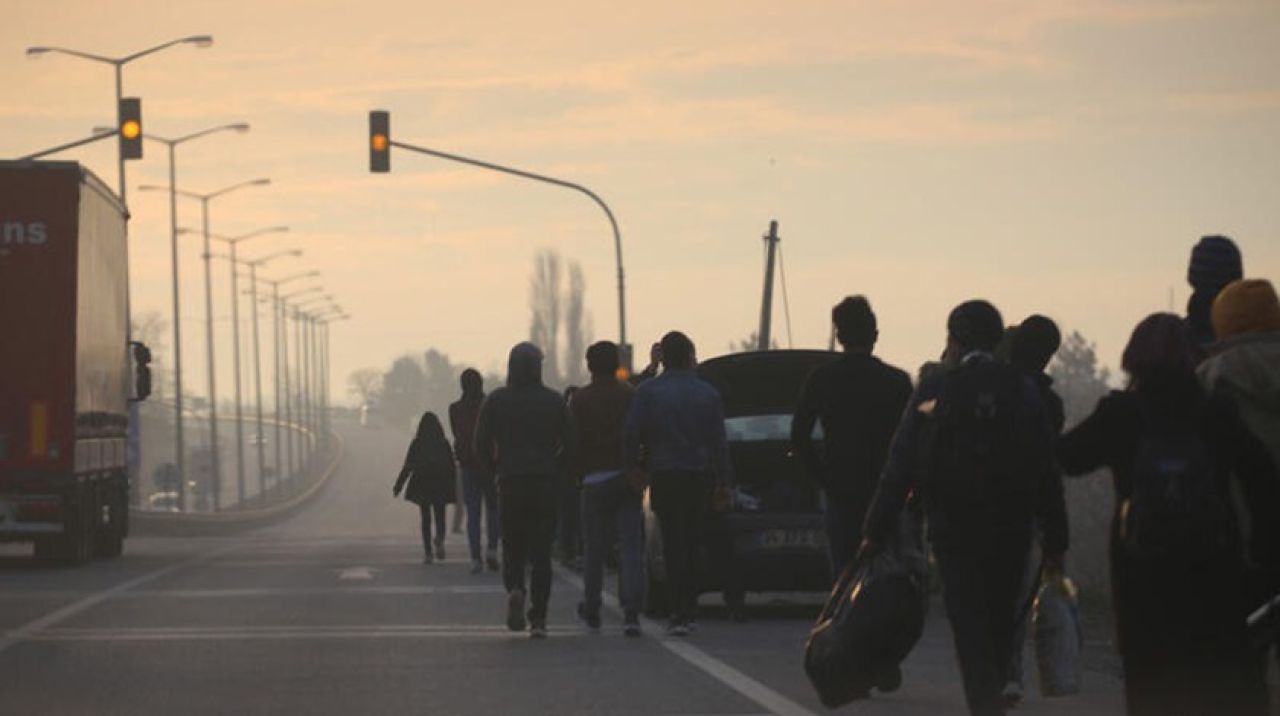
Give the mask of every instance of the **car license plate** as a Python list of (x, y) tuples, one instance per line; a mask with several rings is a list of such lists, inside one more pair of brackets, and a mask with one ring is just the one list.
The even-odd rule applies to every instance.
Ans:
[(818, 530), (812, 529), (769, 529), (757, 533), (755, 542), (757, 548), (766, 550), (799, 548), (806, 549), (823, 549), (826, 545), (825, 534)]

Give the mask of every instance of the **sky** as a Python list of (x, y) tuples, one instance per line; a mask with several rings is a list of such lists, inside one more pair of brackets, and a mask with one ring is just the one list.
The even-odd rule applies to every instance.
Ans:
[[(535, 251), (551, 248), (583, 266), (595, 338), (618, 338), (613, 236), (600, 209), (576, 192), (395, 150), (390, 175), (371, 175), (367, 167), (367, 111), (389, 110), (394, 139), (564, 178), (590, 187), (610, 205), (622, 229), (629, 341), (643, 348), (670, 328), (685, 330), (705, 357), (725, 352), (758, 326), (763, 278), (763, 233), (777, 219), (787, 288), (775, 294), (774, 331), (782, 346), (826, 347), (830, 307), (844, 295), (865, 293), (880, 317), (880, 355), (910, 370), (941, 352), (948, 309), (968, 297), (990, 298), (1010, 323), (1040, 312), (1097, 343), (1100, 361), (1114, 368), (1132, 326), (1149, 312), (1185, 307), (1189, 249), (1202, 234), (1229, 234), (1243, 250), (1246, 276), (1280, 278), (1280, 5), (1271, 0), (1224, 2), (1061, 0), (858, 2), (530, 3), (295, 0), (44, 1), (9, 4), (0, 39), (0, 156), (18, 156), (85, 136), (114, 117), (111, 67), (65, 56), (25, 57), (28, 45), (51, 45), (118, 57), (185, 35), (213, 34), (212, 48), (174, 47), (125, 66), (125, 94), (143, 97), (145, 131), (170, 138), (231, 122), (250, 122), (248, 134), (220, 133), (178, 146), (178, 188), (199, 193), (264, 176), (273, 184), (240, 190), (211, 202), (212, 230), (229, 236), (283, 224), (291, 231), (244, 242), (246, 258), (297, 248), (304, 257), (273, 260), (261, 272), (278, 277), (311, 269), (353, 319), (333, 326), (333, 396), (345, 399), (346, 374), (435, 346), (458, 362), (497, 372), (512, 344), (529, 336), (529, 280)], [(136, 186), (167, 183), (167, 154), (154, 142), (128, 169), (133, 310), (172, 313), (168, 197)], [(203, 277), (197, 240), (182, 236), (179, 263), (185, 382), (197, 393), (205, 383)], [(114, 144), (107, 142), (58, 155), (81, 161), (115, 187)], [(229, 289), (225, 261), (215, 265), (215, 322), (221, 346), (229, 345)], [(179, 226), (199, 226), (198, 203), (179, 201)], [(218, 380), (229, 386), (230, 351), (221, 350)]]

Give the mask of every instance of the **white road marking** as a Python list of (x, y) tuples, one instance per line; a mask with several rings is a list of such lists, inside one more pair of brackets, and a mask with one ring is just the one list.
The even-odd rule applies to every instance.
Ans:
[(248, 598), (273, 597), (378, 595), (459, 595), (482, 594), (505, 594), (505, 590), (499, 585), (436, 585), (432, 586), (365, 586), (302, 588), (238, 588), (147, 590), (134, 590), (113, 596), (116, 599), (152, 598), (193, 599)]
[[(230, 627), (172, 627), (150, 628), (56, 629), (31, 634), (24, 641), (59, 642), (111, 642), (186, 641), (356, 639), (528, 639), (525, 632), (512, 632), (501, 626), (451, 625), (382, 625), (334, 627), (326, 626)], [(572, 637), (578, 638), (588, 636), (578, 628), (551, 628), (550, 635), (556, 638)]]
[[(655, 621), (645, 618), (644, 623), (646, 634), (653, 637), (665, 648), (676, 656), (697, 667), (723, 684), (766, 709), (775, 716), (817, 716), (813, 712), (794, 702), (755, 679), (708, 654), (685, 639), (661, 636), (664, 628)], [(581, 591), (584, 587), (582, 579), (555, 563), (554, 569), (557, 576)], [(623, 613), (616, 596), (606, 591), (603, 595), (605, 606), (619, 615)]]
[(43, 631), (134, 587), (150, 582), (202, 561), (223, 554), (235, 547), (227, 546), (170, 565), (116, 585), (86, 597), (4, 633), (0, 638), (0, 654), (25, 640), (29, 640)]
[(342, 569), (338, 571), (338, 578), (343, 581), (372, 581), (375, 577), (376, 570), (367, 566), (357, 566)]

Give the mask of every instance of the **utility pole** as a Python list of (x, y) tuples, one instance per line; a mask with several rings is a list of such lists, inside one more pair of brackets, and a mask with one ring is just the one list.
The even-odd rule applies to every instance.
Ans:
[(769, 233), (763, 237), (767, 248), (767, 255), (762, 304), (757, 350), (764, 351), (769, 350), (771, 335), (771, 314), (776, 256), (778, 243), (780, 239), (777, 233), (778, 222), (774, 220), (770, 222)]

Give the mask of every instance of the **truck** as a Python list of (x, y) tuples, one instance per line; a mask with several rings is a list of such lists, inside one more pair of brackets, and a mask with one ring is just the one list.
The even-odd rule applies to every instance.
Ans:
[(129, 402), (145, 398), (150, 389), (149, 352), (145, 346), (129, 343), (127, 213), (120, 199), (87, 169), (74, 162), (0, 161), (0, 542), (33, 542), (37, 558), (74, 562), (120, 555), (128, 529), (129, 491)]

